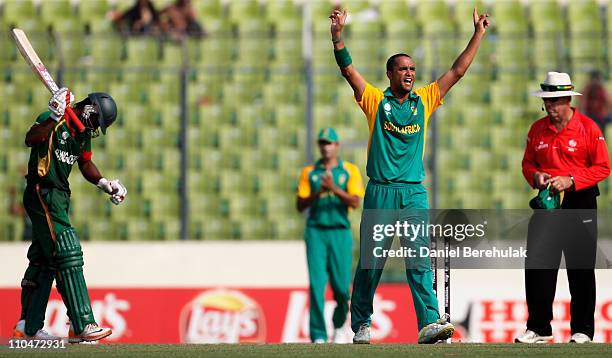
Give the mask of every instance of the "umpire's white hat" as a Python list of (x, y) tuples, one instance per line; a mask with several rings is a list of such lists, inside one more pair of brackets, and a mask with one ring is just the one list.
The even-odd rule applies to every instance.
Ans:
[(570, 76), (566, 73), (556, 72), (548, 72), (545, 80), (540, 86), (542, 90), (532, 93), (533, 96), (545, 98), (563, 97), (572, 96), (579, 96), (583, 94), (573, 91), (574, 87), (571, 82)]

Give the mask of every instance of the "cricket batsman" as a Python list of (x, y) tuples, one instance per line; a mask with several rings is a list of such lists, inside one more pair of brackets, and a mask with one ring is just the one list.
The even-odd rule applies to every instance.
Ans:
[[(334, 10), (331, 14), (331, 33), (335, 58), (342, 75), (352, 87), (356, 101), (366, 116), (370, 134), (368, 149), (367, 174), (370, 180), (367, 186), (364, 201), (364, 216), (368, 209), (389, 209), (394, 210), (417, 209), (428, 209), (427, 191), (422, 183), (425, 176), (423, 161), (428, 120), (452, 86), (464, 76), (475, 56), (489, 24), (488, 14), (479, 15), (475, 7), (473, 13), (474, 32), (467, 46), (454, 62), (451, 68), (436, 81), (422, 88), (413, 89), (416, 73), (416, 64), (410, 56), (405, 54), (396, 54), (387, 59), (386, 72), (390, 86), (383, 91), (370, 85), (353, 66), (351, 57), (341, 35), (347, 16), (346, 11)], [(431, 266), (406, 269), (407, 280), (410, 286), (415, 307), (419, 332), (418, 343), (435, 343), (453, 336), (454, 328), (446, 316), (440, 317), (437, 298), (433, 290)], [(382, 273), (382, 269), (365, 268), (363, 264), (365, 259), (362, 255), (354, 277), (350, 309), (352, 330), (356, 333), (352, 342), (360, 344), (369, 343), (371, 318), (373, 311), (373, 298)], [(361, 236), (361, 245), (373, 238)], [(428, 236), (419, 238), (428, 248)]]
[(309, 276), (310, 310), (309, 318), (310, 338), (313, 343), (327, 343), (327, 334), (324, 316), (325, 292), (328, 278), (337, 304), (334, 310), (333, 317), (334, 332), (332, 338), (332, 343), (339, 343), (341, 338), (339, 333), (347, 318), (352, 264), (352, 234), (348, 215), (350, 208), (357, 208), (364, 193), (363, 181), (358, 168), (353, 164), (338, 158), (339, 138), (334, 128), (326, 128), (319, 131), (318, 144), (322, 158), (312, 165), (303, 168), (298, 185), (297, 198), (297, 209), (301, 212), (309, 208), (304, 237), (306, 245)]
[(94, 318), (83, 273), (83, 256), (78, 236), (69, 219), (70, 191), (68, 180), (73, 164), (77, 162), (83, 177), (109, 195), (112, 203), (117, 205), (123, 202), (127, 194), (126, 188), (117, 180), (109, 180), (103, 177), (92, 160), (91, 139), (99, 135), (100, 130), (105, 135), (107, 128), (116, 120), (117, 108), (112, 97), (105, 93), (92, 93), (74, 106), (75, 113), (86, 128), (84, 132), (78, 134), (64, 117), (64, 112), (75, 97), (66, 88), (62, 88), (51, 97), (48, 111), (40, 114), (25, 136), (25, 144), (32, 148), (28, 165), (27, 184), (23, 198), (24, 206), (33, 224), (33, 238), (27, 254), (29, 263), (21, 283), (21, 315), (14, 332), (15, 338), (57, 339), (43, 330), (46, 308), (54, 278), (58, 290), (66, 306), (71, 324), (71, 342), (100, 340), (112, 334), (111, 329), (98, 326)]

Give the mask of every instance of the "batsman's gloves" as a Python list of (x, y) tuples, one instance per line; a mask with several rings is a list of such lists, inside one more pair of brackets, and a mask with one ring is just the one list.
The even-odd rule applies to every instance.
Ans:
[(125, 186), (117, 179), (114, 180), (110, 182), (111, 186), (113, 189), (113, 193), (110, 198), (110, 199), (113, 204), (118, 205), (123, 202), (125, 198), (127, 195), (127, 190)]
[(113, 204), (118, 205), (123, 202), (127, 194), (127, 190), (123, 184), (117, 179), (110, 181), (105, 178), (101, 178), (98, 183), (97, 186), (99, 189), (110, 195), (110, 200)]
[[(51, 112), (50, 117), (57, 122), (63, 117), (67, 106), (67, 100), (66, 102), (67, 93), (69, 92), (68, 88), (64, 87), (59, 89), (56, 93), (52, 95), (49, 101), (48, 108)], [(70, 103), (73, 103), (74, 99), (74, 95), (70, 91)]]

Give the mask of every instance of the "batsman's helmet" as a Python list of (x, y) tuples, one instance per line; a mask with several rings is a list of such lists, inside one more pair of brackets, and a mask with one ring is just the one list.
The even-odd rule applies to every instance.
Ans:
[(110, 126), (116, 119), (117, 115), (117, 108), (116, 104), (114, 100), (109, 94), (100, 92), (96, 92), (88, 94), (88, 97), (92, 104), (96, 105), (100, 112), (99, 115), (99, 125), (101, 130), (104, 135), (106, 131), (106, 128)]

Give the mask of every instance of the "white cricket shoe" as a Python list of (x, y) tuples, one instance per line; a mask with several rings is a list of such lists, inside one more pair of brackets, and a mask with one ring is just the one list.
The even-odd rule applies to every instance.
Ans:
[(109, 328), (101, 327), (94, 323), (85, 326), (85, 329), (79, 334), (75, 336), (79, 338), (83, 341), (91, 342), (92, 341), (96, 341), (102, 339), (111, 335), (113, 331)]
[(347, 342), (343, 340), (344, 332), (345, 331), (341, 328), (335, 328), (333, 334), (332, 339), (332, 343), (336, 344), (340, 344), (347, 343)]
[(553, 338), (553, 336), (541, 336), (535, 332), (528, 329), (523, 333), (517, 337), (515, 339), (515, 343), (549, 343)]
[(418, 344), (432, 344), (436, 343), (440, 341), (445, 341), (453, 335), (454, 331), (454, 327), (452, 323), (448, 322), (449, 317), (446, 313), (442, 317), (435, 322), (427, 325), (421, 329), (418, 335)]
[(43, 329), (38, 330), (33, 336), (27, 336), (25, 333), (25, 320), (19, 320), (15, 326), (13, 334), (13, 338), (20, 339), (26, 339), (49, 340), (61, 340), (61, 338), (52, 335), (47, 332)]
[(571, 337), (570, 341), (568, 342), (572, 343), (576, 343), (580, 344), (593, 342), (592, 341), (590, 338), (590, 337), (583, 333), (574, 333)]
[(326, 342), (327, 341), (321, 338), (317, 338), (319, 339), (315, 339), (313, 343), (316, 344), (325, 344)]
[(70, 321), (67, 323), (69, 326), (68, 342), (72, 344), (73, 344), (94, 345), (100, 343), (97, 341), (84, 341), (81, 337), (77, 336), (75, 332), (74, 333), (74, 328), (71, 322)]
[(368, 325), (364, 323), (359, 327), (358, 332), (354, 334), (353, 340), (353, 344), (369, 344), (370, 342), (370, 328)]

